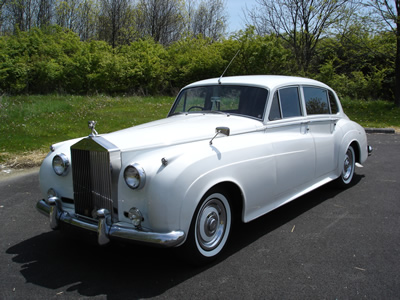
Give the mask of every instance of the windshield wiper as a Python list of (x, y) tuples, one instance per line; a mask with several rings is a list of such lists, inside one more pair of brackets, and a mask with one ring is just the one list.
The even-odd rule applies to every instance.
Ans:
[(230, 114), (226, 112), (222, 111), (214, 110), (207, 110), (209, 111), (204, 111), (202, 112), (217, 114), (221, 114), (229, 116)]

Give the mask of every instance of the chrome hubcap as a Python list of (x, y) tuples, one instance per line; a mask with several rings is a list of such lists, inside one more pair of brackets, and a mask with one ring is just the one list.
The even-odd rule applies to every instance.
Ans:
[(216, 213), (214, 212), (212, 212), (207, 218), (207, 220), (205, 226), (205, 231), (207, 234), (209, 236), (215, 233), (218, 223), (218, 217)]
[(351, 176), (353, 169), (353, 156), (352, 152), (348, 149), (346, 153), (345, 159), (344, 161), (343, 178), (344, 180), (348, 180)]
[(218, 199), (211, 199), (204, 204), (199, 212), (196, 225), (196, 233), (198, 242), (201, 248), (205, 250), (210, 251), (216, 248), (219, 244), (223, 238), (225, 233), (226, 227), (227, 216), (226, 209), (223, 203)]

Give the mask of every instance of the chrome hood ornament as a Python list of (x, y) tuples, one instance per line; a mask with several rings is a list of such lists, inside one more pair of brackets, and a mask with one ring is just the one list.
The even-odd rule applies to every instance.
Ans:
[(97, 123), (96, 121), (88, 121), (88, 125), (89, 129), (93, 130), (92, 131), (90, 135), (91, 136), (97, 136), (98, 134), (96, 130), (95, 131), (95, 127)]

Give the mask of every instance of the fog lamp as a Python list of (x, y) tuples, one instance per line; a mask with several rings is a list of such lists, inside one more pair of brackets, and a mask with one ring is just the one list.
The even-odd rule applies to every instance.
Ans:
[(140, 227), (142, 220), (143, 222), (143, 218), (142, 214), (138, 208), (137, 208), (134, 207), (129, 210), (128, 215), (129, 219), (131, 220), (133, 225), (136, 227)]
[(47, 192), (47, 197), (48, 199), (54, 197), (58, 197), (58, 195), (56, 191), (52, 188), (50, 188)]

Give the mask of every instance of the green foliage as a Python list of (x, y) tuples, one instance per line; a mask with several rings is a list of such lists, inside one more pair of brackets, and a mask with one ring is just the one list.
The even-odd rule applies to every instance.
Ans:
[(168, 55), (167, 51), (164, 47), (150, 39), (145, 40), (140, 40), (128, 46), (123, 46), (117, 49), (118, 51), (117, 57), (118, 56), (122, 64), (121, 69), (120, 78), (124, 91), (130, 93), (154, 94), (159, 93), (164, 91), (167, 85), (168, 75)]
[(188, 38), (183, 39), (175, 43), (168, 49), (170, 62), (169, 67), (170, 71), (169, 73), (172, 85), (176, 87), (182, 86), (197, 80), (220, 76), (223, 71), (225, 62), (217, 48), (218, 43), (211, 43), (211, 40), (198, 36), (196, 39)]
[(282, 46), (282, 41), (273, 35), (265, 36), (256, 35), (253, 27), (249, 27), (244, 31), (240, 31), (230, 39), (224, 41), (219, 45), (221, 53), (226, 60), (224, 65), (226, 66), (234, 56), (239, 49), (240, 51), (237, 58), (229, 69), (228, 73), (232, 75), (248, 75), (271, 74), (289, 74), (290, 67), (293, 60), (290, 52)]
[(356, 99), (379, 99), (394, 100), (394, 94), (395, 84), (394, 76), (396, 45), (395, 37), (387, 33), (382, 33), (371, 35), (366, 28), (360, 25), (351, 27), (345, 34), (326, 39), (321, 42), (314, 65), (318, 70), (314, 71), (316, 78), (328, 84), (343, 96), (347, 96)]
[(125, 45), (113, 48), (105, 42), (95, 40), (82, 42), (74, 32), (57, 26), (52, 26), (41, 30), (37, 28), (24, 32), (17, 31), (13, 36), (0, 36), (0, 93), (15, 94), (45, 94), (49, 93), (88, 94), (104, 93), (109, 95), (136, 94), (140, 95), (174, 93), (186, 84), (199, 80), (212, 77), (219, 77), (239, 50), (241, 50), (224, 76), (262, 74), (301, 75), (318, 79), (326, 83), (336, 90), (339, 95), (359, 99), (380, 99), (393, 100), (395, 85), (394, 66), (395, 40), (392, 35), (385, 33), (371, 35), (363, 26), (353, 26), (344, 34), (326, 38), (320, 42), (308, 74), (303, 74), (297, 69), (293, 52), (284, 46), (282, 39), (272, 34), (263, 36), (257, 35), (253, 27), (239, 32), (227, 39), (216, 42), (201, 36), (184, 38), (166, 47), (149, 39), (137, 40), (129, 45)]
[(368, 75), (360, 71), (353, 71), (349, 74), (337, 74), (333, 66), (332, 61), (330, 61), (320, 67), (320, 73), (316, 77), (316, 78), (332, 87), (340, 97), (348, 97), (354, 99), (372, 100), (377, 99), (382, 96), (383, 84), (387, 75), (387, 69), (379, 70), (374, 67)]

